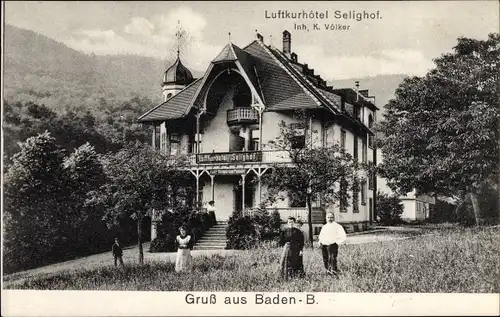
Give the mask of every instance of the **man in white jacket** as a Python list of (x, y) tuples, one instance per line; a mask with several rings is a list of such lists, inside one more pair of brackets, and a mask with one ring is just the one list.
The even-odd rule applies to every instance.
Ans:
[(319, 244), (322, 249), (323, 260), (325, 268), (329, 274), (336, 275), (338, 274), (337, 262), (338, 248), (339, 244), (344, 243), (347, 237), (345, 231), (342, 226), (334, 221), (334, 214), (330, 212), (326, 216), (326, 220), (327, 222), (322, 228), (319, 235)]

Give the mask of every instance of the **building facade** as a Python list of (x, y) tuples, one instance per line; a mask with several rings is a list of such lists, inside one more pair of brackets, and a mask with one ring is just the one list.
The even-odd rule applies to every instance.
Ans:
[[(403, 205), (403, 214), (401, 215), (401, 219), (408, 222), (421, 221), (430, 218), (430, 206), (436, 203), (435, 197), (428, 195), (422, 194), (418, 194), (415, 189), (407, 194), (399, 197)], [(378, 191), (384, 193), (391, 195), (394, 195), (394, 193), (387, 185), (387, 180), (379, 176), (377, 177)], [(378, 148), (378, 155), (379, 163), (383, 163), (383, 155)]]
[[(374, 135), (371, 129), (376, 119), (377, 108), (366, 90), (350, 89), (334, 89), (304, 63), (299, 63), (297, 54), (291, 52), (291, 34), (284, 30), (282, 50), (265, 44), (261, 35), (243, 49), (229, 42), (212, 61), (203, 77), (195, 79), (179, 59), (165, 72), (163, 84), (163, 102), (141, 116), (138, 121), (153, 126), (152, 145), (167, 156), (186, 156), (197, 188), (197, 200), (205, 204), (214, 200), (217, 220), (225, 221), (235, 212), (249, 212), (260, 204), (268, 190), (260, 178), (277, 164), (292, 164), (286, 152), (273, 150), (269, 145), (269, 141), (276, 139), (280, 131), (278, 123), (284, 121), (289, 124), (296, 122), (294, 111), (302, 109), (310, 116), (309, 127), (303, 131), (302, 137), (318, 147), (339, 143), (360, 162), (376, 165), (376, 152), (373, 146)], [(348, 230), (361, 230), (374, 219), (376, 178), (365, 174), (358, 193), (353, 196), (350, 206), (341, 210), (335, 205), (322, 205), (320, 201), (313, 204), (313, 225), (323, 225), (325, 212), (335, 212), (337, 221), (346, 225)], [(286, 199), (268, 207), (279, 211), (283, 219), (293, 216), (307, 222), (307, 209), (304, 203)]]

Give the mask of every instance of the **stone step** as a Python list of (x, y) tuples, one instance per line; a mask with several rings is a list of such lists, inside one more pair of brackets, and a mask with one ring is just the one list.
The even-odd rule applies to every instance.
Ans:
[(226, 241), (199, 241), (199, 242), (195, 244), (198, 245), (225, 245), (226, 243)]
[(208, 249), (206, 250), (213, 249), (224, 249), (226, 248), (226, 244), (222, 244), (218, 245), (198, 245), (193, 248), (196, 249)]
[(195, 245), (194, 250), (224, 250), (225, 248), (225, 246), (212, 246), (208, 247), (200, 246), (196, 246)]
[(206, 243), (226, 243), (227, 240), (225, 239), (201, 239), (195, 244)]

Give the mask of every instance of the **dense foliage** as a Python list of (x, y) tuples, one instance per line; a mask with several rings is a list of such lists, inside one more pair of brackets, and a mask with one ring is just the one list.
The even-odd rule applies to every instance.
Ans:
[(281, 218), (279, 212), (275, 209), (271, 214), (264, 208), (260, 208), (250, 215), (243, 215), (240, 213), (235, 213), (229, 218), (228, 225), (226, 232), (227, 244), (227, 249), (235, 249), (239, 250), (244, 249), (249, 249), (257, 246), (262, 242), (275, 240), (279, 235), (279, 231), (281, 227)]
[(8, 165), (12, 156), (20, 150), (17, 142), (22, 142), (29, 137), (48, 131), (56, 140), (57, 144), (69, 152), (88, 142), (93, 146), (98, 153), (104, 153), (120, 149), (125, 143), (133, 141), (150, 142), (150, 135), (149, 128), (136, 123), (137, 117), (153, 106), (151, 101), (146, 98), (139, 98), (135, 97), (130, 100), (119, 104), (107, 104), (104, 100), (100, 105), (90, 109), (77, 111), (69, 110), (56, 112), (43, 104), (39, 104), (32, 102), (20, 102), (12, 103), (5, 100), (4, 105), (4, 159)]
[(432, 193), (453, 197), (470, 197), (477, 225), (482, 222), (479, 199), (480, 193), (498, 187), (499, 171), (499, 129), (500, 109), (498, 95), (500, 48), (500, 34), (490, 34), (487, 40), (477, 40), (466, 38), (459, 38), (453, 52), (444, 54), (435, 60), (436, 66), (423, 77), (408, 78), (397, 88), (395, 98), (387, 104), (384, 121), (377, 127), (384, 137), (380, 141), (384, 158), (380, 171), (382, 176), (388, 179), (388, 185), (404, 195), (415, 188), (424, 193)]
[(104, 174), (96, 152), (88, 143), (77, 148), (73, 153), (69, 154), (58, 146), (54, 137), (47, 132), (30, 138), (19, 145), (21, 149), (12, 159), (12, 164), (5, 175), (4, 187), (4, 270), (8, 272), (33, 267), (102, 249), (101, 243), (106, 240), (110, 241), (106, 228), (102, 222), (100, 210), (85, 205), (86, 196), (88, 192), (99, 187), (104, 181)]
[(381, 192), (377, 192), (377, 216), (379, 224), (388, 225), (392, 225), (401, 223), (402, 221), (401, 215), (403, 214), (404, 208), (403, 204), (401, 200), (397, 195), (391, 195)]

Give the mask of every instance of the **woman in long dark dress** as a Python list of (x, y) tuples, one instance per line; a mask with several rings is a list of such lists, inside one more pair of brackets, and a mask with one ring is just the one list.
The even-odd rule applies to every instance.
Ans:
[(304, 245), (304, 236), (301, 230), (294, 227), (295, 223), (295, 218), (289, 216), (287, 223), (287, 228), (281, 232), (279, 244), (283, 246), (283, 250), (280, 262), (280, 275), (283, 279), (287, 279), (295, 277), (303, 277), (305, 274), (303, 264), (302, 252)]

